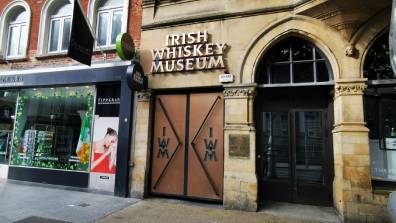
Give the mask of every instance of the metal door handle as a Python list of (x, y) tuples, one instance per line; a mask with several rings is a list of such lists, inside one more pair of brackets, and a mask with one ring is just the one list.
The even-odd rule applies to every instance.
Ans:
[(257, 158), (260, 159), (261, 157), (260, 153), (258, 156), (257, 154)]

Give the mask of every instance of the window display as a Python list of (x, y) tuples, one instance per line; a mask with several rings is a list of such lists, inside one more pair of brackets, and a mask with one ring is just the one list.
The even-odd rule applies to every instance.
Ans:
[(369, 129), (371, 173), (373, 180), (384, 182), (396, 182), (396, 106), (396, 79), (391, 67), (389, 56), (389, 33), (385, 32), (372, 45), (367, 53), (364, 64), (364, 75), (368, 80), (368, 87), (365, 92), (364, 98), (365, 114), (365, 120)]
[(392, 88), (371, 88), (366, 91), (365, 100), (365, 114), (367, 125), (370, 130), (369, 134), (370, 138), (370, 149), (372, 173), (372, 179), (396, 181), (396, 115), (395, 111), (396, 105), (396, 90)]
[(11, 147), (12, 133), (14, 121), (13, 119), (14, 117), (16, 103), (17, 97), (17, 92), (13, 91), (0, 91), (0, 164), (8, 164)]
[(17, 102), (17, 108), (15, 120), (14, 138), (13, 139), (11, 165), (45, 168), (84, 171), (89, 171), (89, 166), (91, 142), (91, 131), (95, 88), (91, 86), (85, 86), (83, 87), (69, 87), (53, 88), (31, 89), (21, 90)]

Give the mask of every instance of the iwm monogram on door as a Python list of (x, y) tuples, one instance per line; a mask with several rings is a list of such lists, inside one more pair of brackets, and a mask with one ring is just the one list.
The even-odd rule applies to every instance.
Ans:
[(157, 96), (155, 104), (154, 125), (154, 134), (153, 139), (151, 189), (152, 193), (213, 200), (222, 200), (223, 176), (223, 129), (224, 103), (221, 93), (197, 93), (194, 94), (161, 95)]

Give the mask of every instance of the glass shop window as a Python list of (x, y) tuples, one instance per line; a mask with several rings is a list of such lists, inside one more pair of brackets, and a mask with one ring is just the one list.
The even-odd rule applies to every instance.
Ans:
[(15, 114), (15, 110), (17, 98), (17, 91), (0, 91), (0, 164), (9, 164), (9, 158), (11, 150), (12, 133), (13, 131)]
[(369, 135), (370, 150), (371, 170), (373, 180), (375, 186), (375, 181), (390, 182), (396, 182), (396, 77), (391, 68), (389, 57), (389, 43), (388, 41), (389, 33), (385, 33), (378, 38), (371, 46), (364, 62), (364, 76), (369, 79), (368, 86), (364, 96), (365, 119), (367, 126), (370, 130)]
[(86, 86), (82, 87), (72, 87), (29, 89), (21, 90), (18, 98), (16, 111), (14, 135), (12, 148), (12, 152), (10, 164), (14, 165), (31, 167), (61, 169), (68, 170), (88, 171), (89, 167), (91, 140), (91, 131), (95, 88), (91, 86)]

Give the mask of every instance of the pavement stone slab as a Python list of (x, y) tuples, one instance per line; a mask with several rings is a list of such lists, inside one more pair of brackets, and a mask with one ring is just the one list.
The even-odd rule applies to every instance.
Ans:
[(340, 219), (332, 207), (327, 208), (305, 205), (300, 205), (277, 203), (271, 207), (267, 207), (265, 210), (257, 212), (249, 212), (230, 210), (224, 210), (221, 205), (206, 204), (168, 199), (151, 198), (140, 202), (96, 221), (96, 223), (185, 223), (276, 223), (301, 223), (305, 222), (318, 223), (341, 223)]
[(114, 197), (115, 196), (68, 189), (64, 187), (58, 187), (40, 184), (30, 184), (21, 182), (9, 181), (0, 181), (0, 200), (2, 201), (0, 207), (0, 223), (10, 223), (33, 217), (43, 218), (76, 223), (88, 223), (104, 217), (114, 212), (118, 211), (139, 201), (139, 199)]

